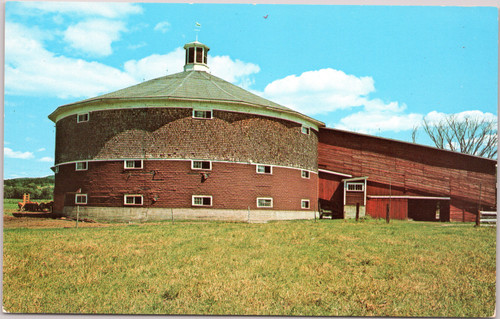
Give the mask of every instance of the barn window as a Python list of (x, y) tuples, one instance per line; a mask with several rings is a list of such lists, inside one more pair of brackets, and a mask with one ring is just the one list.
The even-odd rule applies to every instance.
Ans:
[(81, 114), (78, 114), (77, 117), (77, 123), (86, 122), (90, 121), (89, 120), (89, 113), (85, 113)]
[(194, 56), (195, 48), (193, 47), (192, 47), (188, 48), (187, 64), (188, 63), (194, 63)]
[(310, 172), (305, 170), (302, 170), (301, 173), (301, 177), (304, 178), (309, 179), (310, 177)]
[(309, 209), (310, 207), (310, 200), (306, 199), (302, 199), (301, 202), (301, 208), (304, 209)]
[(203, 48), (199, 47), (197, 47), (196, 50), (196, 61), (197, 63), (201, 63), (205, 62), (203, 60)]
[(310, 128), (308, 127), (302, 126), (301, 131), (303, 134), (309, 135), (310, 133)]
[(127, 169), (142, 169), (143, 167), (143, 161), (141, 160), (125, 160), (124, 163), (124, 168)]
[(192, 198), (192, 205), (195, 206), (212, 206), (212, 196), (197, 195), (193, 195)]
[(76, 194), (75, 197), (75, 204), (80, 205), (86, 205), (87, 203), (87, 194)]
[(82, 162), (76, 162), (76, 171), (80, 171), (87, 170), (88, 168), (88, 162), (84, 161)]
[(191, 163), (191, 168), (195, 170), (211, 170), (211, 162), (209, 161), (202, 161), (192, 160)]
[(212, 111), (208, 110), (193, 110), (193, 118), (202, 119), (212, 119)]
[(272, 166), (268, 165), (257, 165), (256, 168), (256, 172), (260, 174), (272, 174)]
[(347, 190), (350, 191), (357, 191), (361, 192), (364, 191), (364, 183), (347, 183)]
[(269, 208), (273, 207), (273, 199), (271, 198), (257, 198), (257, 207), (265, 207)]
[(143, 196), (141, 195), (124, 195), (124, 205), (143, 205)]

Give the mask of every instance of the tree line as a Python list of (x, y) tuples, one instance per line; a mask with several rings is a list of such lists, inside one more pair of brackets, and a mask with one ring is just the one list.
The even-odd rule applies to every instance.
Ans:
[(23, 194), (26, 193), (30, 194), (30, 199), (53, 199), (54, 181), (54, 176), (46, 176), (48, 177), (34, 178), (19, 178), (4, 180), (4, 198), (21, 199), (23, 198)]

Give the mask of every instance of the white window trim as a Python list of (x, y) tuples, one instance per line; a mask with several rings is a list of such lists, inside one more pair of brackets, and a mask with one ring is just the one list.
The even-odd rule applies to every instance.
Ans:
[[(346, 185), (346, 190), (352, 192), (364, 192), (365, 188), (365, 183), (361, 183), (357, 182), (358, 183), (351, 182), (347, 182)], [(351, 185), (355, 186), (359, 185), (363, 186), (360, 188), (362, 188), (361, 190), (353, 189), (349, 189), (350, 184)]]
[[(130, 169), (128, 170), (137, 169), (143, 169), (143, 160), (124, 160), (124, 169)], [(127, 162), (138, 162), (136, 161), (140, 161), (140, 167), (127, 167)]]
[[(301, 177), (306, 179), (310, 179), (310, 172), (306, 170), (302, 170), (301, 173)], [(307, 175), (305, 178), (304, 173), (307, 173)]]
[[(77, 193), (79, 194), (75, 194), (75, 205), (87, 205), (87, 194), (83, 194)], [(78, 197), (84, 198), (86, 200), (83, 202), (78, 202)]]
[[(84, 171), (88, 170), (88, 162), (86, 161), (78, 161), (80, 162), (75, 162), (75, 170), (78, 171)], [(85, 163), (85, 168), (78, 168), (78, 164), (81, 163)]]
[[(77, 123), (79, 123), (88, 122), (90, 117), (89, 113), (80, 113), (78, 114), (77, 115)], [(87, 117), (87, 119), (85, 120), (80, 120), (80, 116), (83, 116), (81, 115), (86, 115)]]
[[(192, 118), (197, 119), (213, 119), (213, 110), (207, 110), (193, 109), (192, 116)], [(195, 116), (196, 111), (197, 112), (210, 112), (210, 117), (201, 117)]]
[[(301, 129), (301, 133), (306, 135), (310, 135), (310, 129), (311, 131), (310, 127), (302, 126)], [(306, 130), (306, 132), (303, 131)]]
[[(191, 160), (191, 169), (194, 170), (212, 170), (212, 162), (207, 160)], [(194, 162), (208, 162), (210, 167), (208, 168), (195, 168), (194, 166)]]
[[(200, 206), (207, 207), (211, 207), (213, 204), (213, 200), (212, 196), (208, 195), (192, 195), (192, 206), (197, 206), (202, 207)], [(195, 203), (195, 198), (210, 198), (210, 205), (198, 204)]]
[[(273, 167), (274, 166), (270, 165), (257, 164), (256, 167), (256, 172), (257, 174), (261, 174), (272, 175), (273, 173)], [(259, 167), (270, 167), (270, 171), (269, 173), (263, 172), (259, 172)]]
[[(139, 194), (128, 194), (124, 195), (124, 205), (129, 206), (143, 206), (144, 202), (143, 195)], [(127, 198), (130, 197), (140, 197), (141, 199), (141, 204), (133, 204), (127, 203)]]
[[(304, 209), (309, 209), (311, 208), (310, 204), (310, 200), (308, 199), (302, 199), (301, 202), (301, 208)], [(305, 202), (309, 203), (308, 204), (308, 207), (304, 207), (303, 204)]]
[[(257, 197), (256, 202), (257, 207), (260, 208), (273, 208), (273, 198), (271, 197)], [(270, 200), (271, 202), (271, 206), (263, 206), (259, 205), (259, 200)]]

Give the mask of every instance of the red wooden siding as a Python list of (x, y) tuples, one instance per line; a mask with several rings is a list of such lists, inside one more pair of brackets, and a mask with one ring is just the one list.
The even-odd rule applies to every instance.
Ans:
[(363, 206), (364, 204), (364, 192), (360, 192), (348, 191), (346, 193), (346, 205), (355, 205), (358, 203)]
[(450, 219), (453, 221), (474, 222), (476, 218), (477, 206), (473, 204), (455, 200), (452, 199), (450, 206)]
[(481, 184), (481, 201), (483, 208), (496, 208), (496, 161), (437, 149), (425, 146), (342, 131), (322, 128), (319, 135), (318, 156), (318, 162), (319, 168), (335, 171), (354, 176), (368, 176), (367, 195), (388, 195), (390, 186), (391, 195), (412, 195), (446, 197), (451, 197), (457, 204), (451, 207), (450, 214), (451, 220), (463, 220), (462, 206), (469, 212), (465, 219), (470, 220), (471, 209), (479, 200), (479, 190)]
[(366, 213), (370, 216), (374, 218), (386, 218), (387, 206), (390, 203), (390, 218), (403, 220), (407, 219), (408, 213), (408, 199), (393, 199), (395, 198), (390, 199), (368, 199), (366, 207)]
[(343, 214), (343, 184), (342, 179), (346, 177), (336, 175), (319, 172), (319, 204), (322, 209), (331, 210), (337, 212), (338, 216)]

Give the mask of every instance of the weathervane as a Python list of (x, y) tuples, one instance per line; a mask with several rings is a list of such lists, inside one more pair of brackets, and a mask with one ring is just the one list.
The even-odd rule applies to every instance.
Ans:
[(194, 31), (196, 32), (196, 41), (198, 41), (198, 33), (201, 29), (201, 24), (198, 22), (195, 23), (195, 27)]

